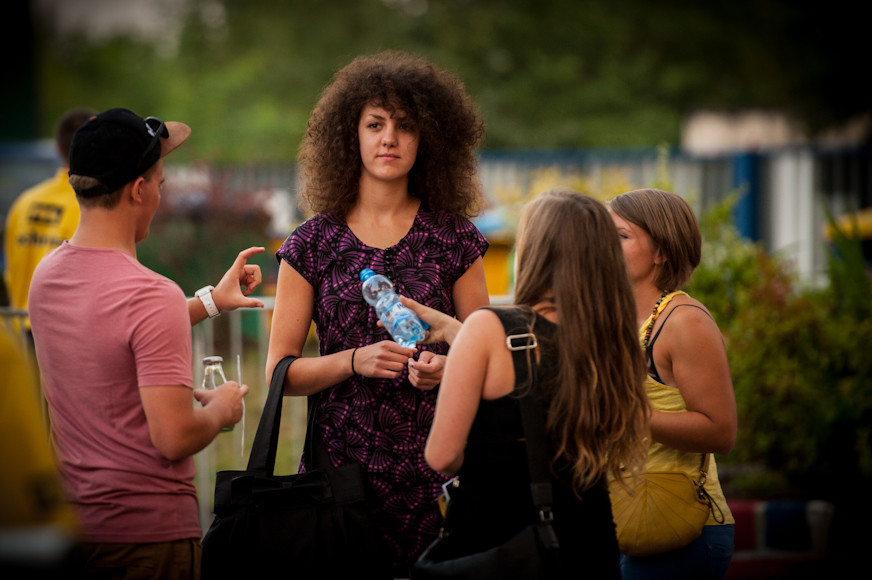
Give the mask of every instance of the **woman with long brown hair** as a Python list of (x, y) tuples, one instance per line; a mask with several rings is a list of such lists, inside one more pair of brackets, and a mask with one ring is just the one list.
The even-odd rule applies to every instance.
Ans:
[[(525, 207), (518, 230), (514, 306), (482, 308), (462, 324), (412, 304), (438, 337), (453, 340), (424, 457), (433, 468), (447, 475), (457, 474), (466, 499), (460, 504), (452, 503), (445, 525), (459, 555), (481, 551), (505, 542), (528, 524), (533, 509), (518, 398), (533, 395), (543, 403), (554, 494), (553, 523), (559, 542), (563, 577), (619, 578), (619, 554), (606, 484), (607, 474), (618, 472), (622, 465), (642, 465), (645, 457), (649, 406), (643, 389), (644, 365), (636, 338), (635, 308), (615, 227), (602, 203), (575, 191), (552, 190), (538, 196)], [(498, 313), (508, 308), (527, 320), (524, 331), (533, 333), (539, 346), (531, 352), (537, 378), (529, 388), (519, 390), (511, 352), (507, 346), (507, 332)]]

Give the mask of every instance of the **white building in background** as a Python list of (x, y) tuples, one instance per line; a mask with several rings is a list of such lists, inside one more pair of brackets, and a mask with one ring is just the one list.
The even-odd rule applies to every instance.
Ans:
[(814, 279), (826, 264), (824, 227), (827, 222), (826, 207), (836, 216), (872, 206), (872, 161), (868, 149), (872, 141), (872, 112), (861, 115), (840, 127), (835, 127), (811, 137), (801, 124), (782, 113), (759, 110), (730, 112), (702, 111), (689, 115), (682, 124), (681, 145), (683, 150), (694, 157), (733, 156), (738, 165), (747, 165), (747, 176), (756, 177), (756, 186), (751, 184), (753, 207), (748, 208), (754, 223), (748, 232), (752, 238), (762, 241), (768, 250), (792, 261), (802, 276)]

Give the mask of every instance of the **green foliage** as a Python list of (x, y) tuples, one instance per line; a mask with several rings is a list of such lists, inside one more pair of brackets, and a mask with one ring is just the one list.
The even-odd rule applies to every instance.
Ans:
[[(229, 205), (222, 205), (214, 202), (206, 206), (189, 209), (175, 208), (168, 204), (163, 205), (151, 225), (149, 237), (138, 245), (137, 254), (140, 261), (148, 267), (172, 279), (190, 296), (199, 288), (207, 284), (216, 284), (228, 269), (239, 252), (249, 246), (263, 246), (268, 217), (259, 211), (254, 212)], [(265, 283), (269, 282), (274, 266), (274, 258), (265, 253), (253, 257), (249, 262), (261, 265)]]
[(855, 220), (850, 222), (847, 230), (839, 227), (828, 208), (825, 208), (831, 236), (833, 240), (830, 250), (829, 277), (834, 293), (840, 297), (838, 304), (840, 312), (850, 317), (861, 319), (869, 318), (872, 313), (872, 303), (869, 299), (872, 294), (872, 280), (866, 273), (867, 263), (863, 251), (862, 243), (858, 235), (858, 227)]
[(857, 240), (841, 234), (836, 248), (830, 251), (829, 281), (822, 289), (801, 285), (788, 265), (737, 236), (728, 219), (735, 198), (707, 212), (700, 221), (704, 236), (704, 260), (690, 281), (688, 291), (708, 306), (718, 322), (727, 344), (738, 409), (739, 429), (735, 450), (720, 460), (724, 465), (755, 465), (762, 469), (755, 475), (745, 474), (731, 483), (737, 494), (791, 493), (837, 499), (845, 474), (867, 483), (872, 481), (872, 459), (869, 435), (872, 428), (872, 361), (868, 355), (872, 331), (872, 294)]
[(721, 4), (677, 0), (656, 6), (637, 0), (614, 3), (588, 0), (407, 0), (198, 0), (173, 4), (174, 11), (155, 38), (129, 36), (95, 40), (84, 35), (61, 34), (37, 11), (37, 84), (43, 134), (48, 135), (57, 116), (71, 106), (125, 106), (143, 114), (187, 121), (194, 129), (190, 144), (178, 153), (180, 160), (291, 162), (294, 156), (310, 110), (333, 73), (356, 55), (397, 48), (420, 54), (457, 73), (480, 105), (488, 131), (486, 149), (645, 147), (661, 142), (678, 143), (682, 115), (695, 109), (781, 108), (813, 127), (846, 119), (869, 108), (862, 91), (843, 91), (841, 80), (862, 51), (862, 18), (840, 18), (849, 12), (831, 7), (823, 12), (786, 0), (738, 0)]
[(700, 227), (703, 234), (703, 248), (700, 266), (695, 270), (689, 286), (694, 296), (708, 307), (710, 311), (720, 314), (717, 318), (723, 331), (725, 324), (737, 320), (738, 315), (751, 305), (753, 298), (747, 290), (752, 285), (759, 281), (764, 272), (768, 272), (773, 282), (778, 279), (781, 284), (790, 284), (789, 274), (780, 270), (780, 266), (768, 258), (762, 248), (743, 239), (732, 225), (732, 209), (738, 198), (734, 193), (721, 203), (709, 208), (699, 216)]

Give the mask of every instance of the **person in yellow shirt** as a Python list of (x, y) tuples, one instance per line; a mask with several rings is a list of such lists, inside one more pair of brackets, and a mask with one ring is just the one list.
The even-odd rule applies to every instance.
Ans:
[(39, 407), (40, 398), (37, 381), (24, 346), (9, 326), (0, 320), (0, 461), (5, 468), (0, 482), (0, 577), (30, 577), (37, 572), (65, 574), (84, 569), (78, 553), (78, 520), (71, 505), (66, 502), (58, 470), (58, 466)]
[(33, 271), (41, 259), (49, 252), (71, 237), (77, 228), (80, 212), (73, 189), (68, 182), (69, 149), (76, 130), (97, 112), (87, 108), (74, 108), (64, 113), (58, 121), (55, 130), (55, 142), (58, 153), (63, 163), (54, 176), (23, 192), (12, 205), (6, 220), (5, 239), (5, 265), (4, 278), (9, 298), (9, 307), (26, 311), (28, 303), (28, 293)]
[[(645, 388), (652, 406), (651, 437), (646, 470), (650, 472), (681, 472), (704, 483), (704, 490), (711, 504), (701, 535), (688, 544), (649, 555), (622, 555), (621, 572), (623, 580), (725, 578), (734, 550), (735, 521), (719, 481), (715, 454), (727, 454), (734, 446), (737, 434), (737, 409), (725, 343), (717, 324), (705, 306), (682, 290), (701, 260), (702, 242), (698, 223), (692, 207), (679, 195), (659, 189), (638, 189), (623, 193), (606, 202), (620, 237), (626, 267), (635, 299), (639, 338), (648, 370)], [(707, 473), (701, 478), (700, 471), (707, 462)]]

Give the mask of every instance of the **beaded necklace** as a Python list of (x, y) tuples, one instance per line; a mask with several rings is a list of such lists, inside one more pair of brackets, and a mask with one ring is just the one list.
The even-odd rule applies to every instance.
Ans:
[(655, 304), (652, 313), (650, 320), (646, 328), (644, 337), (642, 345), (643, 350), (647, 350), (653, 327), (655, 322), (658, 315), (658, 310), (660, 305), (667, 295), (669, 293), (665, 290)]

